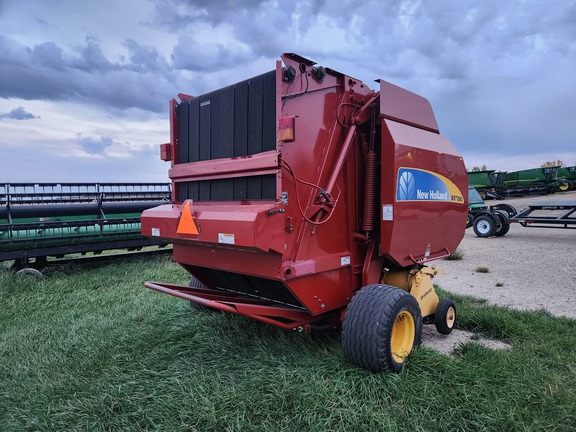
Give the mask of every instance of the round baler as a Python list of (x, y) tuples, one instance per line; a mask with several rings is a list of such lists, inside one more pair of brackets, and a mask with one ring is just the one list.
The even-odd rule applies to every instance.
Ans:
[(145, 211), (142, 216), (142, 234), (174, 242), (174, 260), (184, 267), (198, 283), (188, 286), (146, 281), (145, 286), (211, 308), (223, 310), (288, 329), (306, 331), (342, 325), (343, 352), (352, 363), (373, 371), (400, 371), (409, 353), (420, 343), (423, 323), (434, 323), (440, 333), (447, 334), (454, 328), (456, 310), (453, 302), (437, 297), (431, 279), (442, 272), (425, 264), (453, 253), (464, 235), (467, 217), (467, 175), (462, 157), (440, 132), (428, 100), (380, 79), (378, 92), (358, 80), (294, 54), (284, 54), (274, 70), (198, 97), (181, 94), (171, 102), (171, 142), (161, 146), (162, 159), (172, 162), (168, 173), (173, 183), (173, 202)]

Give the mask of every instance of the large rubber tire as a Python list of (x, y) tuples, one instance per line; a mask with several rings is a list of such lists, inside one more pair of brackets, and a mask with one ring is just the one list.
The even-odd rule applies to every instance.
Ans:
[(17, 271), (16, 274), (18, 276), (30, 276), (34, 277), (38, 279), (42, 279), (44, 276), (42, 272), (34, 268), (29, 267), (25, 267)]
[(342, 332), (342, 343), (345, 356), (349, 361), (358, 366), (376, 373), (385, 371), (400, 372), (404, 366), (408, 355), (421, 343), (423, 321), (418, 303), (415, 298), (402, 289), (388, 285), (368, 285), (360, 290), (352, 299), (344, 316)]
[(446, 335), (450, 334), (453, 330), (455, 325), (456, 315), (456, 308), (454, 304), (451, 300), (445, 298), (441, 298), (436, 308), (434, 316), (434, 323), (437, 331), (441, 334)]
[(489, 214), (484, 214), (476, 217), (474, 221), (473, 227), (474, 231), (478, 237), (486, 238), (493, 236), (497, 229), (497, 223), (496, 216)]
[(558, 186), (558, 190), (562, 192), (569, 191), (570, 189), (570, 185), (567, 183), (563, 183), (565, 184), (561, 184)]
[(565, 179), (565, 183), (560, 185), (558, 188), (559, 190), (560, 191), (564, 192), (572, 190), (574, 187), (574, 185), (572, 181)]
[(489, 190), (485, 188), (480, 188), (479, 190), (478, 188), (478, 193), (483, 200), (485, 200), (489, 198), (488, 195)]
[(510, 228), (510, 223), (508, 218), (506, 214), (502, 211), (496, 211), (493, 213), (495, 213), (499, 220), (499, 224), (496, 229), (494, 235), (498, 237), (503, 236), (508, 233), (508, 232)]

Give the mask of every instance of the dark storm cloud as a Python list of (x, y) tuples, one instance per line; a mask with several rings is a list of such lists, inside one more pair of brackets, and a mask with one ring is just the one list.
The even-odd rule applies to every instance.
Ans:
[(98, 138), (86, 137), (79, 135), (78, 140), (83, 150), (91, 154), (104, 154), (106, 148), (110, 147), (114, 144), (114, 140), (107, 136), (101, 136)]
[(157, 14), (156, 25), (166, 29), (178, 29), (179, 39), (172, 52), (172, 60), (176, 68), (202, 72), (246, 65), (261, 57), (275, 58), (289, 46), (291, 37), (290, 32), (284, 30), (290, 27), (291, 14), (296, 6), (291, 2), (274, 3), (260, 0), (219, 0), (208, 2), (197, 0), (182, 1), (174, 0), (159, 0), (157, 4)]
[(39, 117), (33, 114), (28, 112), (22, 107), (19, 107), (14, 109), (7, 113), (0, 113), (0, 119), (6, 119), (25, 120), (29, 120), (39, 118)]
[(157, 48), (149, 46), (142, 45), (131, 39), (129, 39), (124, 42), (124, 46), (128, 48), (131, 54), (130, 57), (130, 69), (136, 72), (144, 73), (151, 72), (159, 72), (160, 74), (164, 73), (170, 69), (170, 65), (166, 61)]
[[(566, 72), (574, 67), (576, 55), (576, 2), (502, 2), (498, 0), (474, 1), (356, 1), (352, 0), (295, 2), (221, 0), (209, 2), (198, 0), (161, 0), (158, 5), (160, 27), (179, 29), (180, 38), (171, 56), (175, 67), (195, 71), (205, 71), (214, 76), (221, 69), (248, 68), (257, 58), (275, 59), (281, 52), (292, 51), (364, 80), (369, 86), (374, 78), (382, 78), (426, 96), (432, 102), (443, 130), (458, 141), (458, 145), (490, 152), (516, 152), (520, 141), (523, 152), (542, 151), (542, 141), (546, 140), (548, 149), (565, 149), (561, 136), (574, 135), (572, 116), (575, 112), (575, 78)], [(559, 134), (546, 133), (539, 125), (545, 119)]]
[[(251, 26), (258, 23), (252, 22), (241, 21), (238, 15), (242, 15), (247, 11), (254, 11), (262, 6), (271, 3), (267, 0), (214, 0), (210, 1), (200, 0), (156, 0), (156, 7), (157, 15), (155, 22), (162, 26), (180, 29), (198, 21), (206, 22), (215, 25), (225, 22), (230, 22), (230, 16), (237, 16), (237, 23)], [(277, 5), (279, 9), (292, 2), (283, 2)]]
[(134, 107), (156, 112), (164, 112), (167, 102), (176, 92), (176, 77), (163, 57), (156, 48), (144, 46), (132, 40), (127, 40), (124, 45), (129, 51), (128, 60), (121, 62), (113, 62), (105, 56), (97, 39), (88, 36), (83, 45), (77, 47), (74, 53), (67, 53), (53, 42), (46, 42), (27, 47), (5, 36), (0, 36), (0, 97), (7, 98), (77, 101), (83, 101), (123, 109)]
[(85, 45), (77, 47), (79, 55), (70, 60), (70, 65), (72, 68), (87, 72), (95, 72), (103, 74), (110, 72), (110, 71), (122, 69), (123, 65), (118, 64), (114, 64), (107, 59), (103, 53), (98, 40), (92, 37), (87, 37)]
[[(119, 114), (145, 123), (166, 114), (167, 101), (179, 92), (197, 95), (270, 70), (282, 52), (294, 52), (359, 79), (376, 90), (375, 78), (381, 78), (425, 96), (431, 102), (441, 128), (462, 153), (470, 152), (516, 155), (566, 150), (576, 138), (573, 119), (576, 109), (576, 1), (498, 0), (434, 0), (319, 0), (313, 1), (243, 0), (148, 0), (136, 13), (132, 3), (107, 1), (93, 9), (80, 2), (68, 0), (49, 6), (40, 0), (33, 0), (36, 7), (0, 0), (0, 83), (0, 99), (16, 98), (20, 100), (2, 108), (5, 112), (27, 100), (42, 99), (56, 102), (69, 101), (77, 103), (79, 119), (104, 110), (112, 123)], [(84, 150), (112, 154), (105, 137), (124, 143), (107, 129), (90, 132)]]

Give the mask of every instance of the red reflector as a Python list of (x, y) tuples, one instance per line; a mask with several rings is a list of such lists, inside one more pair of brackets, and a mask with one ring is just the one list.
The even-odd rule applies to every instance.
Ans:
[(160, 147), (160, 156), (161, 160), (166, 161), (170, 161), (172, 157), (171, 144), (167, 143), (168, 144), (161, 144)]
[(283, 117), (278, 120), (278, 141), (294, 141), (295, 137), (294, 129), (295, 121), (295, 117)]

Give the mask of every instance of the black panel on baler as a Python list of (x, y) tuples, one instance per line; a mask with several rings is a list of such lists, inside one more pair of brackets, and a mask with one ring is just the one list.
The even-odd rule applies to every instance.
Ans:
[(214, 287), (247, 295), (271, 300), (293, 306), (301, 308), (303, 307), (293, 294), (279, 281), (275, 281), (257, 277), (230, 272), (216, 270), (204, 269), (211, 276)]
[[(213, 159), (226, 158), (256, 154), (276, 148), (276, 114), (275, 110), (276, 94), (275, 70), (267, 73), (181, 103), (178, 108), (179, 131), (178, 135), (179, 143), (177, 164)], [(178, 196), (180, 200), (188, 198), (202, 201), (219, 200), (276, 199), (276, 177), (271, 175), (182, 183), (178, 184)]]

